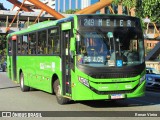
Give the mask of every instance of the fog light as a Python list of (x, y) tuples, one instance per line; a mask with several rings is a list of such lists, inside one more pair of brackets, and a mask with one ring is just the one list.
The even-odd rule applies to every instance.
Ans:
[(89, 87), (89, 83), (87, 79), (81, 77), (80, 76), (78, 80), (83, 84), (88, 87)]
[(147, 80), (149, 81), (153, 81), (153, 78), (152, 77), (148, 77)]
[(146, 78), (146, 76), (145, 75), (141, 77), (140, 80), (140, 85)]

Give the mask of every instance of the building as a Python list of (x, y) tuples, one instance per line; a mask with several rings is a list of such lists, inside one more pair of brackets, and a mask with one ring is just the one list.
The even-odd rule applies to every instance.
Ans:
[(81, 0), (55, 0), (55, 10), (59, 12), (64, 12), (70, 9), (75, 10), (76, 9), (80, 9), (81, 7), (81, 2), (80, 4)]
[(147, 67), (151, 67), (154, 68), (160, 72), (160, 61), (147, 61), (145, 62)]
[(147, 51), (147, 49), (150, 50), (154, 48), (159, 41), (160, 40), (145, 40), (144, 44), (146, 49)]
[[(44, 3), (53, 9), (54, 9), (58, 12), (62, 12), (61, 13), (68, 11), (66, 10), (71, 10), (82, 9), (91, 5), (97, 2), (99, 2), (99, 0), (39, 0)], [(31, 8), (36, 12), (40, 12), (40, 11), (36, 6), (31, 3), (27, 1), (25, 2), (26, 6), (30, 6), (30, 8)], [(15, 8), (11, 10), (16, 11), (19, 9), (18, 7), (13, 7)]]
[(46, 4), (52, 8), (59, 12), (64, 12), (68, 10), (71, 10), (82, 9), (91, 5), (92, 4), (93, 4), (99, 1), (100, 0), (43, 0), (42, 2)]
[(99, 0), (81, 0), (81, 9), (82, 9), (96, 3), (97, 2), (99, 2)]

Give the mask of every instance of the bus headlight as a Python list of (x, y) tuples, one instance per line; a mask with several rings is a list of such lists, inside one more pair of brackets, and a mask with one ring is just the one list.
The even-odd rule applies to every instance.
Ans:
[(153, 78), (152, 77), (148, 77), (147, 80), (149, 81), (153, 81)]
[(89, 83), (87, 79), (81, 77), (80, 76), (78, 80), (83, 84), (88, 87), (89, 87)]
[(145, 75), (141, 77), (140, 80), (140, 84), (145, 80), (146, 76)]

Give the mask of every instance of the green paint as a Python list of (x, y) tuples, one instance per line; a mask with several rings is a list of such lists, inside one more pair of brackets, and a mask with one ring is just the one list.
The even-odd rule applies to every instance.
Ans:
[(65, 30), (70, 30), (71, 28), (71, 22), (66, 22), (68, 23), (62, 23), (62, 28), (60, 29)]
[[(141, 74), (136, 76), (137, 77), (124, 78), (114, 78), (96, 79), (89, 76), (80, 70), (76, 67), (77, 62), (76, 58), (76, 35), (78, 28), (79, 23), (78, 22), (78, 15), (76, 15), (68, 19), (68, 18), (63, 19), (59, 21), (48, 21), (37, 24), (30, 26), (30, 28), (13, 33), (9, 34), (7, 38), (9, 39), (11, 36), (16, 35), (27, 34), (31, 32), (41, 30), (41, 29), (50, 28), (55, 26), (60, 28), (62, 30), (60, 31), (66, 30), (70, 30), (74, 33), (73, 34), (72, 38), (70, 38), (70, 50), (75, 53), (73, 59), (75, 60), (74, 64), (75, 70), (71, 70), (71, 90), (72, 94), (67, 94), (64, 96), (71, 96), (72, 101), (73, 100), (100, 100), (105, 99), (103, 100), (109, 99), (111, 98), (111, 94), (100, 94), (96, 93), (92, 90), (84, 85), (80, 82), (79, 83), (78, 77), (81, 77), (87, 79), (89, 83), (90, 87), (91, 87), (101, 92), (114, 91), (130, 90), (137, 86), (137, 88), (131, 93), (126, 93), (122, 95), (126, 97), (127, 98), (138, 97), (144, 95), (145, 87), (145, 81), (142, 82), (142, 84), (139, 84), (140, 78), (145, 74), (145, 70), (141, 71)], [(51, 93), (52, 91), (52, 77), (53, 75), (57, 75), (60, 81), (61, 88), (62, 86), (62, 71), (61, 61), (62, 61), (60, 56), (48, 55), (40, 56), (36, 55), (34, 56), (17, 56), (17, 81), (19, 84), (19, 76), (20, 70), (22, 70), (24, 74), (25, 85), (45, 91)], [(12, 63), (12, 56), (7, 56), (7, 59), (8, 75), (11, 80), (13, 78)], [(113, 80), (118, 80), (120, 79), (122, 83), (114, 83)], [(71, 24), (73, 20), (74, 24), (72, 29)], [(64, 21), (68, 21), (66, 22), (64, 24)], [(113, 16), (115, 15), (111, 15), (109, 16)], [(53, 43), (52, 41), (52, 45), (53, 47)], [(115, 17), (117, 16), (116, 14)]]

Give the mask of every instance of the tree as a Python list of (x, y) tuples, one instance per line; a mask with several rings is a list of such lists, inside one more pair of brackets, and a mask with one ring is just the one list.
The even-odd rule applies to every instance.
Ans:
[(7, 10), (6, 7), (5, 9), (2, 3), (0, 3), (0, 10)]
[(140, 18), (143, 19), (147, 16), (149, 16), (151, 21), (156, 23), (160, 23), (160, 6), (159, 8), (160, 4), (160, 0), (114, 0), (113, 3), (114, 4), (119, 6), (120, 8), (120, 5), (125, 6), (127, 8), (128, 14), (129, 15), (131, 15), (131, 12), (134, 8), (135, 10), (135, 15)]
[(67, 9), (65, 13), (67, 14), (71, 14), (75, 13), (75, 11), (71, 9), (68, 10)]
[(137, 2), (136, 11), (136, 15), (141, 18), (146, 18), (144, 17), (149, 16), (151, 21), (156, 23), (160, 23), (160, 6), (159, 8), (160, 4), (160, 0), (140, 0), (142, 1), (138, 0)]
[[(132, 15), (132, 12), (131, 12), (136, 6), (137, 0), (114, 0), (113, 3), (113, 4), (118, 5), (118, 9), (121, 7), (123, 7), (123, 6), (127, 8), (127, 11), (128, 15)], [(121, 8), (121, 9), (122, 9), (122, 8)]]
[(6, 48), (6, 44), (5, 35), (0, 35), (0, 50), (2, 50)]
[(0, 64), (4, 62), (6, 59), (6, 42), (5, 37), (7, 36), (3, 35), (0, 35)]
[(65, 10), (67, 11), (63, 13), (69, 14), (73, 14), (78, 11), (80, 10), (78, 9), (74, 10), (70, 9), (69, 10)]

